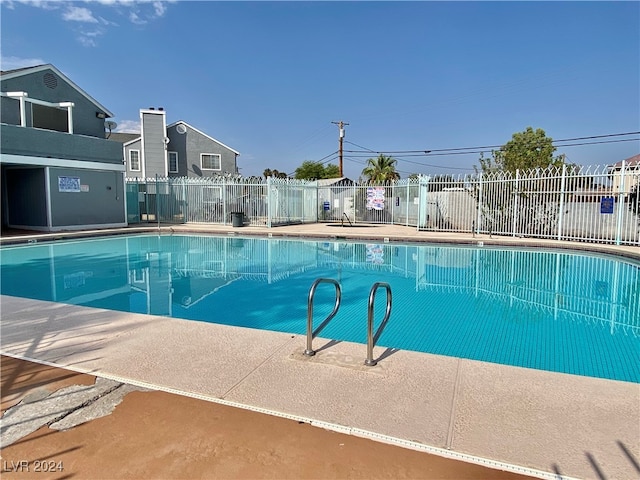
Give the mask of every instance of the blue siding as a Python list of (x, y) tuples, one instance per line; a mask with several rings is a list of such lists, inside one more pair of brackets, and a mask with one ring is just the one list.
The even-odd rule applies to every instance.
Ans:
[[(14, 78), (1, 80), (1, 88), (2, 92), (19, 91), (28, 92), (28, 97), (54, 103), (61, 102), (74, 102), (73, 115), (74, 134), (105, 138), (104, 119), (96, 118), (97, 106), (90, 101), (70, 84), (52, 70), (48, 69)], [(3, 97), (0, 100), (2, 104), (1, 110), (3, 123), (20, 124), (18, 103), (14, 100)], [(56, 82), (45, 82), (45, 75), (54, 77)]]
[[(172, 176), (204, 177), (208, 177), (227, 174), (237, 174), (236, 156), (235, 152), (186, 125), (186, 132), (181, 134), (176, 131), (176, 126), (172, 126), (168, 131), (168, 136), (170, 140), (169, 146), (169, 150), (178, 151), (179, 165), (179, 173)], [(221, 170), (202, 170), (201, 163), (201, 153), (219, 154), (221, 157)]]

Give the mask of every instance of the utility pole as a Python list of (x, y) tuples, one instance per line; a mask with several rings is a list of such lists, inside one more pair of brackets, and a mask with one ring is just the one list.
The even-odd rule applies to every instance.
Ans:
[(331, 123), (338, 125), (339, 129), (339, 172), (341, 177), (345, 176), (344, 175), (343, 170), (343, 139), (345, 135), (344, 126), (348, 125), (350, 124), (342, 121), (332, 121)]

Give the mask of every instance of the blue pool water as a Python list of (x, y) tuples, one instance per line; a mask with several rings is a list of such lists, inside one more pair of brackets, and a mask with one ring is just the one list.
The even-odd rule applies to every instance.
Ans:
[[(389, 282), (393, 293), (393, 308), (389, 322), (377, 344), (382, 347), (410, 350), (553, 371), (640, 383), (640, 263), (610, 257), (554, 251), (423, 245), (175, 235), (137, 235), (4, 247), (0, 250), (1, 294), (72, 304), (301, 334), (306, 333), (307, 299), (310, 286), (319, 277), (338, 279), (343, 289), (342, 307), (320, 336), (337, 340), (366, 343), (367, 306), (370, 287), (376, 282)], [(314, 317), (317, 326), (334, 305), (334, 287), (321, 283), (315, 296)], [(385, 291), (380, 291), (375, 303), (376, 323), (380, 323), (385, 311)]]

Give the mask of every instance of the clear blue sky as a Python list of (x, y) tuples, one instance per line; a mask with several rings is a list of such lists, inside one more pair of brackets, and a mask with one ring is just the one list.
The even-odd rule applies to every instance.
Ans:
[[(424, 150), (501, 145), (528, 126), (544, 129), (553, 140), (640, 131), (640, 2), (139, 2), (108, 0), (87, 2), (1, 1), (1, 66), (2, 70), (50, 62), (113, 112), (121, 130), (137, 129), (140, 108), (165, 107), (168, 122), (183, 120), (242, 153), (237, 161), (243, 175), (261, 175), (266, 167), (290, 173), (305, 160), (329, 160), (337, 166), (338, 128), (331, 121), (346, 120), (345, 150), (362, 150), (351, 143), (376, 151)], [(604, 166), (640, 153), (640, 135), (600, 139), (634, 141), (557, 148), (573, 163)], [(401, 175), (473, 172), (479, 154), (431, 155), (418, 157), (395, 155)], [(345, 153), (344, 174), (357, 180), (368, 154)]]

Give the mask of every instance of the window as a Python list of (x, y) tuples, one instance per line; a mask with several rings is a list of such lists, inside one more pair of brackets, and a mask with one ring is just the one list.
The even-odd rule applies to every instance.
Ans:
[(221, 154), (201, 154), (201, 166), (203, 170), (221, 170)]
[(178, 173), (178, 153), (174, 151), (169, 151), (168, 154), (168, 171), (171, 173)]
[(35, 104), (32, 104), (32, 127), (69, 133), (68, 116), (68, 112), (66, 109), (62, 109)]
[(132, 171), (140, 171), (140, 157), (139, 150), (130, 150), (129, 153), (129, 169)]

